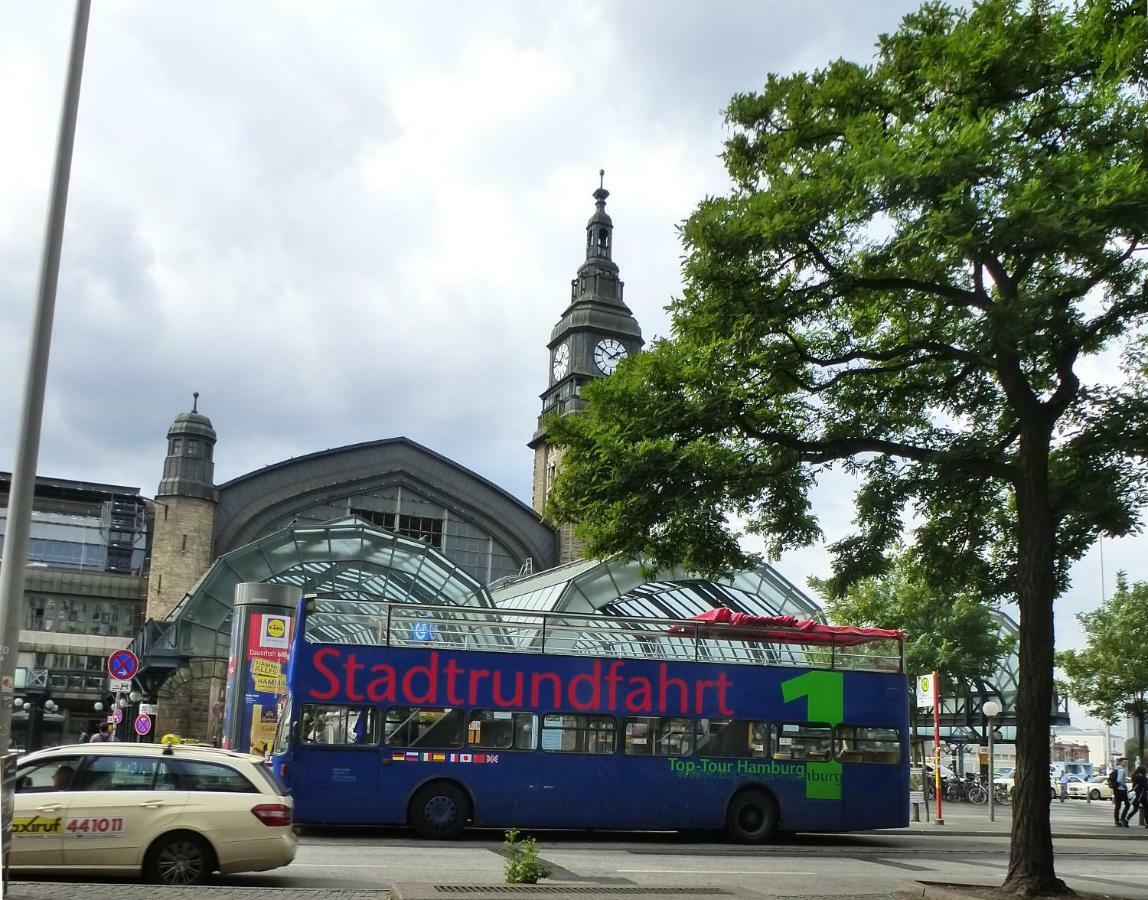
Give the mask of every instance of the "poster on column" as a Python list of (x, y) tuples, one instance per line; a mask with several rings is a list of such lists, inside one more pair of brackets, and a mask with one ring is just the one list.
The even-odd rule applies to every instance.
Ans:
[(282, 700), (286, 693), (286, 672), (290, 648), (292, 617), (281, 613), (260, 613), (249, 615), (246, 654), (246, 687), (243, 704), (244, 722), (240, 733), (248, 736), (250, 752), (261, 752), (270, 748), (273, 742)]

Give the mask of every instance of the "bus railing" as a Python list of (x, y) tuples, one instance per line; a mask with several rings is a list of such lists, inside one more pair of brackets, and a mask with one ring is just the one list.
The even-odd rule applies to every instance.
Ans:
[(889, 672), (903, 672), (902, 640), (887, 637), (859, 640), (855, 635), (847, 639), (829, 635), (812, 642), (799, 631), (772, 628), (768, 637), (755, 636), (753, 630), (678, 619), (662, 619), (545, 612), (515, 609), (494, 610), (311, 597), (306, 600), (303, 637), (310, 642), (502, 652), (804, 667)]

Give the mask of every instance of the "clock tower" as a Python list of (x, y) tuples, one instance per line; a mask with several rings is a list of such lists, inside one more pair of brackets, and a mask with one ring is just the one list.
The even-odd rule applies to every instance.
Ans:
[[(582, 388), (592, 380), (612, 374), (623, 357), (640, 351), (644, 343), (639, 325), (624, 301), (624, 286), (613, 258), (613, 222), (604, 209), (609, 192), (604, 188), (604, 171), (600, 171), (600, 187), (594, 192), (595, 210), (586, 227), (586, 257), (571, 284), (569, 303), (552, 331), (549, 342), (548, 386), (542, 394), (542, 412), (529, 446), (534, 450), (533, 509), (544, 516), (546, 499), (560, 461), (560, 451), (550, 446), (543, 425), (545, 418), (553, 414), (567, 415), (583, 409), (586, 404), (581, 395)], [(581, 557), (583, 548), (573, 535), (573, 525), (566, 523), (559, 527), (559, 563), (565, 563)]]

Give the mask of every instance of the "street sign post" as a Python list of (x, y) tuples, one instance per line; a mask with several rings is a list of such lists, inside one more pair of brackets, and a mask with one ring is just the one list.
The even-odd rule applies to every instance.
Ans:
[(933, 702), (933, 680), (934, 676), (931, 674), (924, 674), (916, 677), (915, 683), (917, 708), (927, 708), (932, 706)]

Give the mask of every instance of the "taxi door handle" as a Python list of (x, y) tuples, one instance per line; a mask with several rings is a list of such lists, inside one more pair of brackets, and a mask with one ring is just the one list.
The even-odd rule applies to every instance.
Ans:
[(58, 810), (62, 808), (62, 804), (49, 804), (37, 807), (37, 811), (42, 812), (53, 812)]
[(165, 801), (161, 800), (149, 800), (138, 803), (138, 806), (146, 808), (157, 808), (165, 805)]

